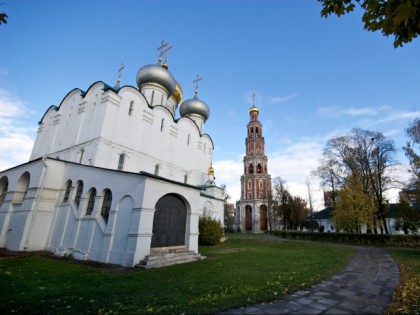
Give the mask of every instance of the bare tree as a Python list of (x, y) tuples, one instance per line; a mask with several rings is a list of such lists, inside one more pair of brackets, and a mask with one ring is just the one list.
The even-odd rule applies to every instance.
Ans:
[(307, 189), (309, 206), (309, 227), (313, 233), (314, 229), (314, 225), (315, 227), (313, 213), (314, 212), (313, 205), (313, 194), (311, 184), (311, 182), (309, 178), (306, 181), (306, 185)]
[(288, 227), (287, 220), (288, 215), (289, 217), (290, 208), (289, 201), (290, 203), (291, 196), (285, 185), (286, 183), (287, 182), (280, 177), (276, 177), (273, 181), (273, 190), (274, 194), (273, 199), (276, 201), (277, 205), (277, 211), (279, 215), (283, 218), (283, 228), (285, 231)]
[(410, 167), (409, 171), (412, 176), (410, 185), (409, 185), (415, 194), (418, 201), (420, 200), (420, 119), (416, 118), (410, 126), (406, 130), (407, 136), (411, 139), (407, 143), (403, 148), (405, 154), (409, 161)]

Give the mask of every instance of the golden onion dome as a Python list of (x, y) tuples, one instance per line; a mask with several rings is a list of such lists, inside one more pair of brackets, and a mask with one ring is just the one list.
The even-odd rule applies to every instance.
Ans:
[(259, 109), (254, 105), (249, 109), (249, 113), (254, 112), (255, 112), (259, 113)]
[(212, 166), (212, 162), (208, 170), (208, 175), (214, 175), (214, 170)]
[(174, 91), (172, 96), (174, 97), (178, 105), (182, 100), (183, 94), (183, 91), (179, 83), (180, 82), (176, 82), (176, 86), (175, 91)]

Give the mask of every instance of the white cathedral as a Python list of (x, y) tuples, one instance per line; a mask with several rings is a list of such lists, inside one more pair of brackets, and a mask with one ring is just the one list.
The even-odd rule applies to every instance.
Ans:
[[(137, 87), (116, 85), (112, 87), (101, 81), (95, 82), (85, 91), (77, 88), (70, 91), (64, 98), (59, 106), (50, 106), (39, 123), (39, 128), (29, 162), (0, 172), (0, 246), (15, 251), (27, 251), (46, 250), (58, 255), (70, 255), (78, 259), (91, 260), (128, 266), (142, 265), (151, 267), (182, 262), (201, 258), (198, 252), (198, 222), (200, 215), (211, 215), (223, 224), (223, 190), (215, 185), (212, 158), (214, 145), (210, 136), (204, 133), (204, 125), (210, 114), (207, 104), (198, 98), (198, 85), (194, 97), (183, 102), (181, 86), (169, 71), (166, 62), (161, 62), (162, 48), (158, 63), (142, 67), (137, 73), (136, 79)], [(177, 253), (188, 258), (176, 259)], [(174, 257), (170, 262), (165, 256)]]

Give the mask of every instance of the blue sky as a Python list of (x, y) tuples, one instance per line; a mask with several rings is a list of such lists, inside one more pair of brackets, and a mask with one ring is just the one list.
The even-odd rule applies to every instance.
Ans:
[[(259, 108), (271, 176), (284, 178), (293, 194), (307, 198), (305, 182), (316, 167), (324, 145), (331, 137), (344, 134), (354, 127), (382, 132), (394, 141), (398, 150), (396, 158), (402, 164), (407, 163), (401, 149), (407, 140), (404, 130), (420, 113), (420, 40), (416, 39), (402, 48), (394, 49), (392, 38), (363, 30), (360, 11), (341, 17), (320, 18), (321, 4), (314, 0), (147, 1), (40, 0), (36, 1), (6, 1), (0, 8), (9, 15), (8, 24), (0, 26), (0, 169), (5, 169), (27, 161), (35, 138), (38, 122), (51, 104), (58, 105), (67, 93), (77, 87), (86, 90), (93, 82), (101, 80), (111, 85), (115, 84), (119, 64), (125, 63), (120, 85), (135, 85), (135, 74), (141, 66), (157, 62), (157, 48), (163, 39), (173, 45), (168, 62), (171, 71), (184, 90), (184, 99), (193, 97), (195, 87), (192, 82), (198, 73), (201, 77), (199, 97), (210, 106), (211, 114), (205, 128), (215, 142), (214, 163), (217, 184), (226, 184), (233, 201), (239, 198), (247, 122), (252, 92), (257, 93), (256, 104)], [(311, 179), (318, 211), (322, 208), (322, 199), (316, 179)], [(395, 200), (394, 190), (388, 198)]]

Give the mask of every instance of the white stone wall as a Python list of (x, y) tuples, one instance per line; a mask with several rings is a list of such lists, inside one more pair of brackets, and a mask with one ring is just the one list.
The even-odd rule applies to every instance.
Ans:
[(123, 170), (131, 172), (145, 171), (151, 173), (155, 173), (155, 167), (159, 163), (159, 176), (178, 181), (184, 183), (186, 175), (187, 183), (195, 185), (203, 185), (207, 179), (207, 171), (211, 162), (214, 148), (210, 137), (206, 134), (202, 135), (194, 122), (188, 118), (174, 119), (170, 110), (162, 106), (149, 107), (143, 95), (136, 89), (132, 87), (123, 87), (117, 95), (113, 90), (103, 91), (105, 85), (101, 82), (97, 82), (90, 87), (83, 98), (80, 94), (80, 90), (74, 90), (67, 95), (57, 110), (50, 108), (46, 113), (40, 126), (31, 157), (31, 161), (45, 155), (78, 163), (113, 169), (117, 169), (120, 155), (124, 154), (125, 158)]
[[(38, 250), (47, 249), (59, 255), (70, 254), (79, 259), (87, 259), (124, 265), (133, 266), (150, 253), (150, 247), (155, 206), (159, 199), (168, 194), (175, 194), (183, 200), (187, 207), (186, 233), (185, 244), (189, 250), (198, 252), (198, 219), (205, 207), (211, 205), (214, 216), (223, 223), (223, 201), (221, 197), (222, 189), (215, 187), (210, 188), (210, 196), (202, 195), (202, 190), (189, 185), (179, 184), (152, 176), (146, 176), (141, 174), (122, 172), (51, 159), (39, 159), (32, 162), (0, 173), (0, 178), (6, 176), (9, 180), (9, 192), (0, 209), (0, 245), (12, 250)], [(104, 192), (108, 188), (112, 193), (112, 204), (107, 224), (101, 215)], [(22, 174), (29, 174), (30, 179), (26, 195), (21, 203), (15, 195), (21, 193), (15, 189)], [(89, 193), (92, 188), (96, 189), (97, 193), (92, 214), (86, 215)], [(74, 202), (79, 179), (83, 181), (84, 186), (79, 207)], [(72, 180), (72, 187), (68, 201), (64, 202), (67, 180)]]

